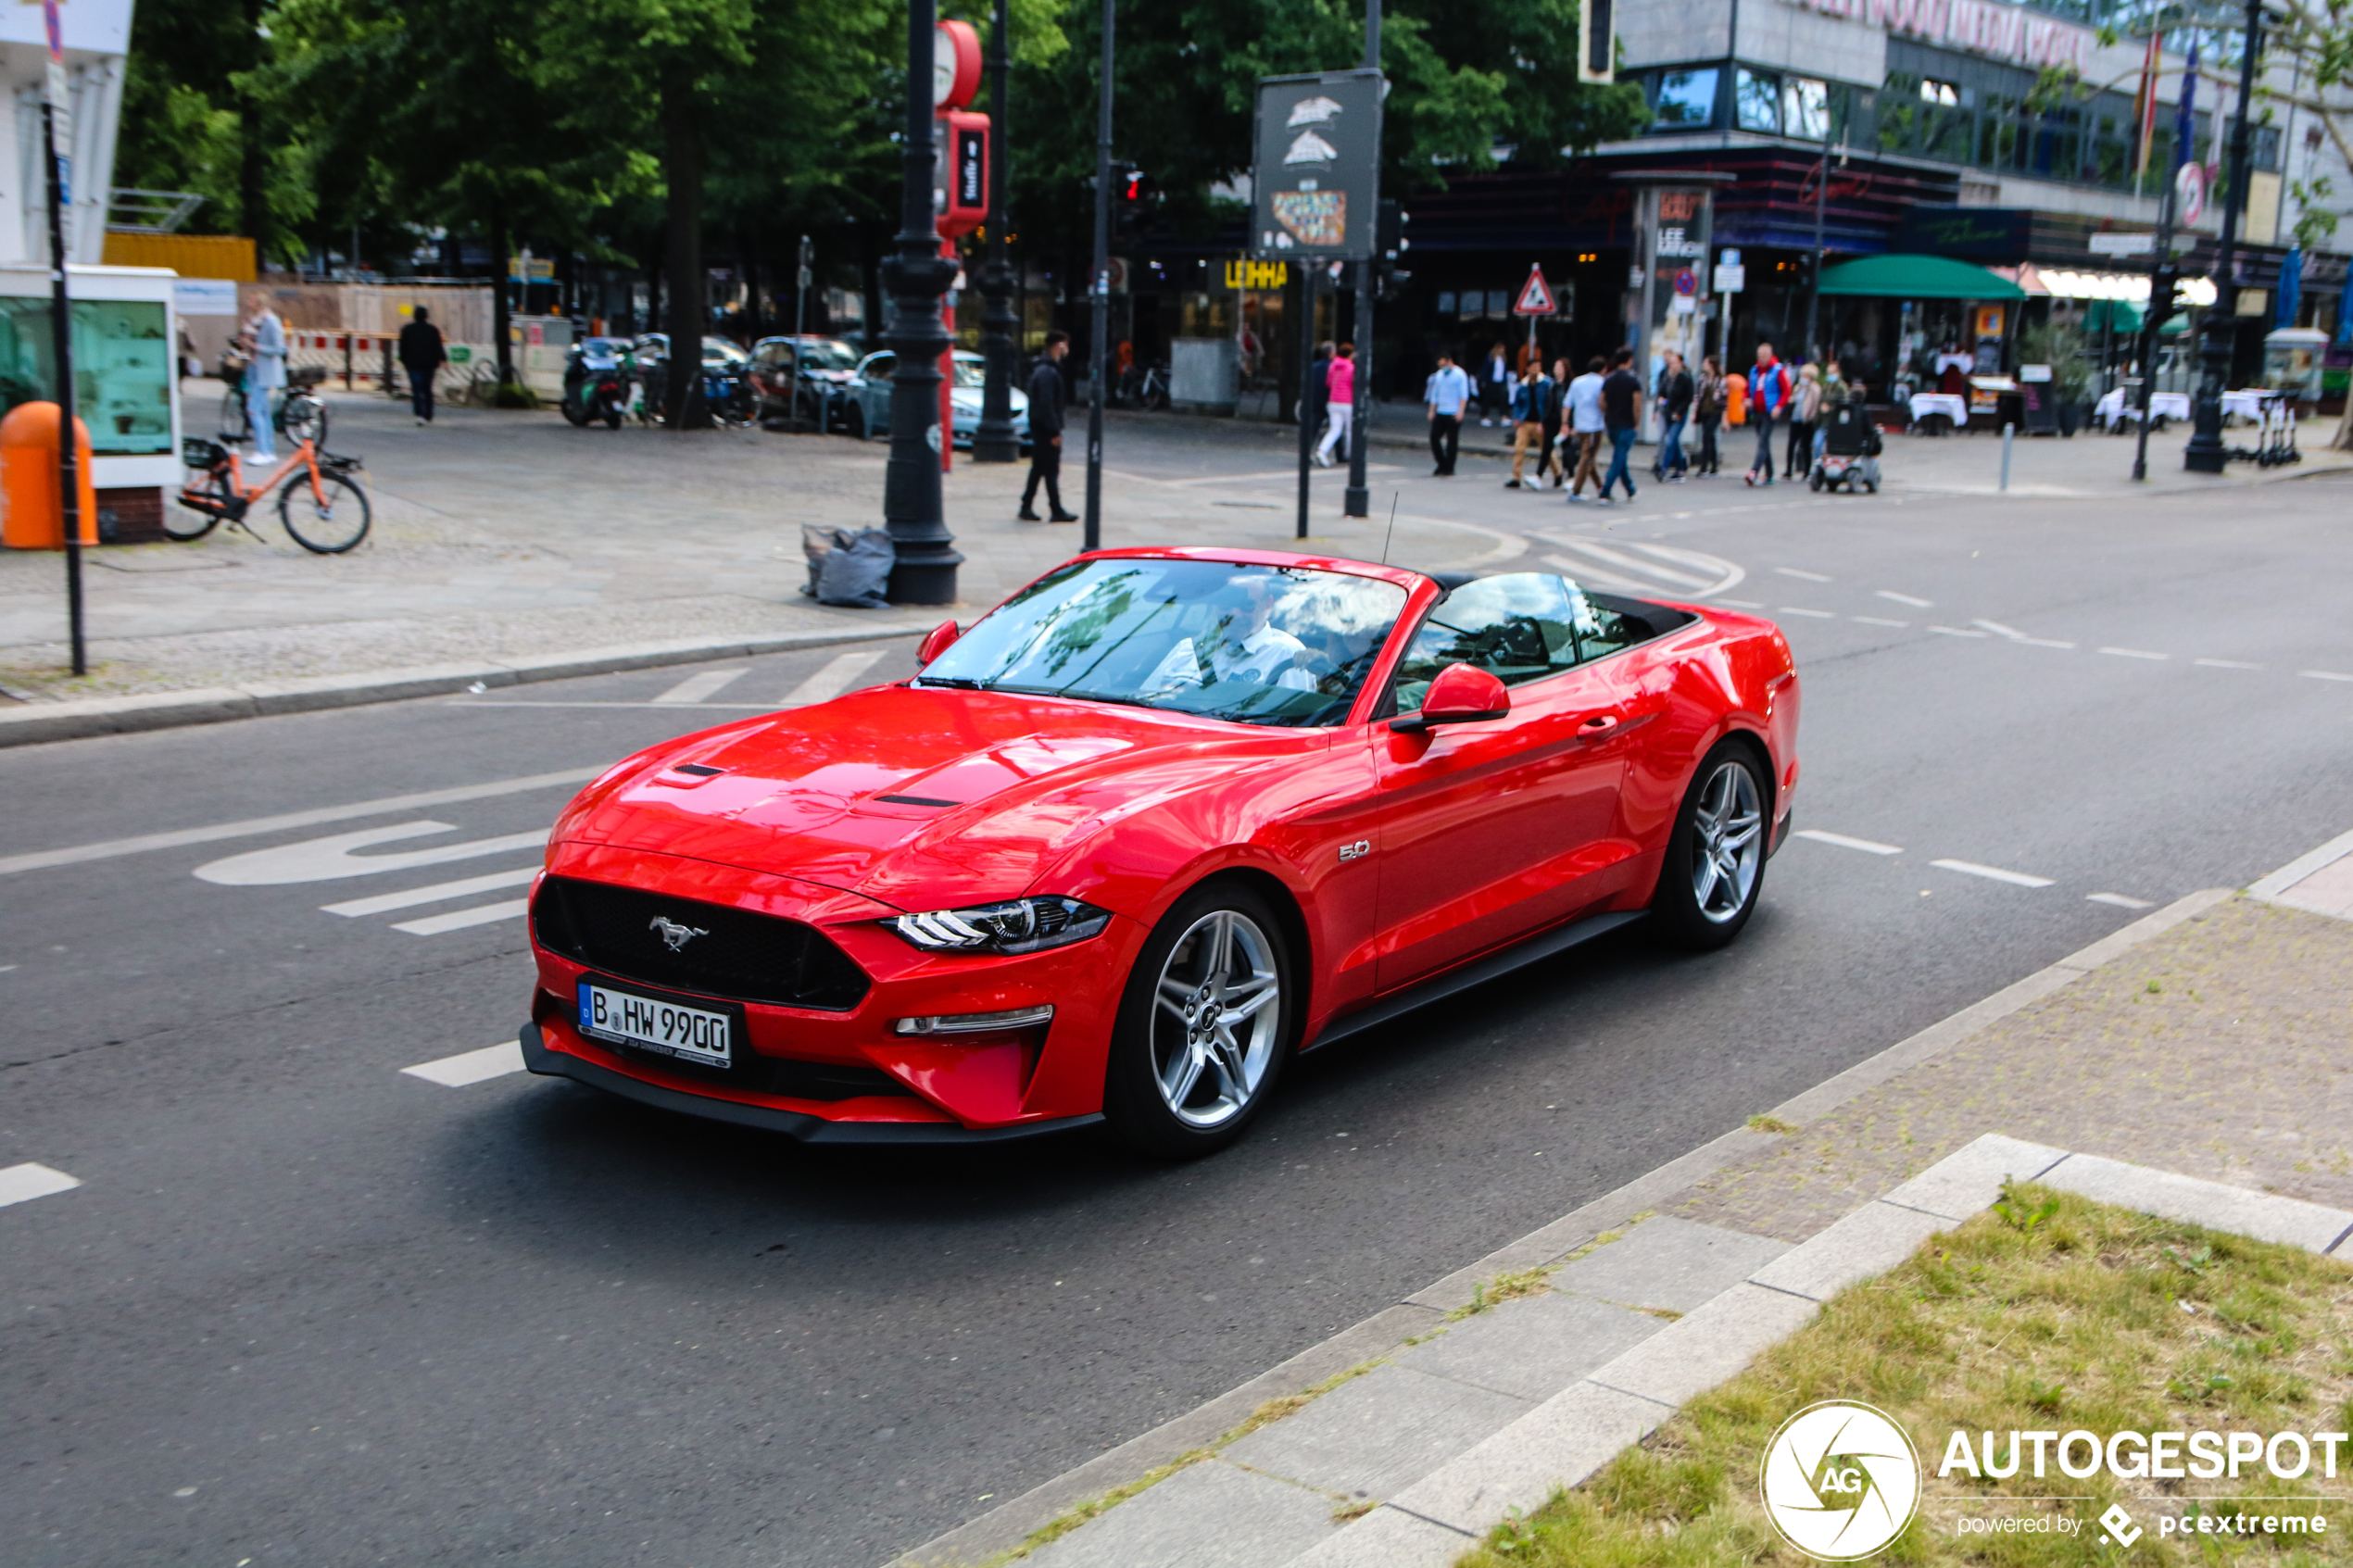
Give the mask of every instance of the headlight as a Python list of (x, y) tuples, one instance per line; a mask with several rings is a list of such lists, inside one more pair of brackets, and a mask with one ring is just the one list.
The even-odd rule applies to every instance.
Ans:
[(1067, 945), (1099, 934), (1110, 920), (1110, 912), (1064, 897), (1035, 897), (984, 906), (899, 916), (885, 922), (912, 945), (926, 950), (1023, 954)]

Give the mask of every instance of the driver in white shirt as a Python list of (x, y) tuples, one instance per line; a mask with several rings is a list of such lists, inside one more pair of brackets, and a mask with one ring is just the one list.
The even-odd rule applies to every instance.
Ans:
[(1315, 690), (1315, 677), (1302, 665), (1308, 649), (1298, 638), (1270, 623), (1279, 588), (1274, 581), (1259, 576), (1241, 584), (1248, 600), (1203, 635), (1204, 649), (1189, 635), (1174, 646), (1146, 681), (1145, 691), (1155, 694), (1207, 685), (1223, 681), (1244, 681), (1302, 691)]

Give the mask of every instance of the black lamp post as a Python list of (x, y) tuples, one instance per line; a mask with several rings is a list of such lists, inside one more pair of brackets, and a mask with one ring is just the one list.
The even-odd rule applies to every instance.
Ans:
[(2230, 161), (2215, 271), (2216, 297), (2202, 325), (2201, 376), (2193, 411), (2194, 432), (2183, 455), (2185, 470), (2217, 475), (2222, 472), (2230, 454), (2223, 443), (2221, 397), (2230, 370), (2238, 329), (2236, 262), (2239, 215), (2246, 197), (2250, 158), (2249, 107), (2256, 63), (2262, 45), (2262, 0), (2247, 0), (2236, 107), (2231, 130)]
[(981, 418), (975, 434), (973, 461), (1012, 463), (1018, 459), (1018, 438), (1011, 415), (1011, 383), (1015, 370), (1017, 320), (1013, 307), (1013, 279), (1007, 249), (1008, 82), (1009, 67), (1008, 23), (1009, 0), (996, 0), (987, 68), (991, 95), (989, 209), (987, 224), (986, 260), (977, 276), (982, 295), (981, 345), (986, 371)]
[[(1376, 298), (1375, 261), (1367, 259), (1356, 265), (1355, 317), (1353, 329), (1355, 346), (1348, 481), (1343, 493), (1343, 516), (1353, 518), (1369, 517), (1368, 460), (1368, 427), (1371, 405), (1371, 370), (1374, 303)], [(1364, 69), (1379, 70), (1382, 0), (1365, 0)]]
[(897, 549), (888, 598), (900, 605), (949, 605), (956, 601), (956, 571), (962, 560), (943, 520), (941, 451), (950, 433), (940, 425), (940, 359), (950, 341), (941, 320), (941, 300), (954, 281), (956, 263), (941, 255), (941, 241), (935, 226), (933, 113), (926, 95), (934, 80), (936, 0), (909, 0), (907, 89), (901, 227), (896, 256), (885, 259), (880, 270), (892, 307), (885, 341), (896, 357), (891, 394), (891, 441), (884, 496), (885, 525)]

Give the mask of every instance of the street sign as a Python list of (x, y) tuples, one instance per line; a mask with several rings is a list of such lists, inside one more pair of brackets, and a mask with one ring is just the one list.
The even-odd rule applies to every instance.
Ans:
[(1672, 284), (1674, 294), (1683, 296), (1696, 295), (1698, 286), (1697, 274), (1691, 269), (1687, 267), (1678, 271)]
[(1715, 269), (1712, 292), (1718, 294), (1735, 294), (1744, 290), (1744, 266), (1737, 262), (1718, 264)]
[(2207, 182), (2203, 165), (2191, 161), (2183, 164), (2177, 171), (2175, 181), (2177, 206), (2177, 220), (2183, 228), (2195, 226), (2204, 217), (2207, 196)]
[(1556, 314), (1555, 301), (1539, 265), (1533, 267), (1519, 294), (1513, 308), (1516, 315), (1532, 317)]
[(1374, 257), (1377, 236), (1383, 79), (1378, 71), (1359, 70), (1260, 80), (1257, 98), (1252, 251), (1262, 257), (1294, 257), (1302, 260), (1365, 260)]
[(970, 233), (986, 221), (988, 205), (988, 184), (989, 120), (987, 115), (950, 109), (935, 118), (933, 194), (937, 226), (944, 238), (954, 238)]
[(2151, 233), (2101, 233), (2089, 236), (2086, 245), (2093, 254), (2120, 257), (2151, 254), (2155, 247), (2155, 236)]

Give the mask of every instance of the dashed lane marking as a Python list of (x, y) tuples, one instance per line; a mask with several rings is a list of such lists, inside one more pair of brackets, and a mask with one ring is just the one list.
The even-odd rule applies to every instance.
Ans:
[(651, 699), (656, 704), (699, 704), (749, 671), (749, 666), (703, 671), (687, 677)]
[(67, 1191), (82, 1185), (77, 1178), (37, 1162), (25, 1162), (0, 1170), (0, 1208)]
[(1909, 621), (1888, 618), (1869, 616), (1855, 616), (1850, 619), (1861, 623), (1894, 628), (1904, 628), (1909, 626)]
[(1773, 569), (1777, 573), (1805, 581), (1820, 583), (1824, 583), (1835, 581), (1832, 577), (1816, 572), (1783, 566)]
[(2105, 655), (2148, 660), (2167, 660), (2171, 656), (2161, 652), (2116, 646), (2101, 646), (2097, 651)]
[(595, 766), (261, 818), (107, 841), (70, 847), (0, 858), (0, 875), (245, 836), (255, 836), (297, 828), (582, 783), (603, 771), (604, 764)]
[(782, 707), (792, 708), (824, 702), (847, 691), (855, 680), (883, 657), (883, 649), (844, 654), (837, 657), (800, 683), (784, 700)]
[(538, 873), (539, 867), (534, 866), (322, 906), (322, 911), (355, 918), (528, 884)]
[(1941, 859), (1929, 862), (1934, 867), (2019, 886), (2035, 888), (2055, 885), (2055, 880), (1958, 859)]
[(2095, 893), (2087, 896), (2087, 901), (2130, 909), (2145, 909), (2155, 907), (2152, 901), (2112, 893)]
[(544, 846), (549, 830), (546, 828), (403, 852), (361, 856), (355, 851), (397, 841), (454, 831), (449, 823), (423, 821), (375, 828), (277, 847), (209, 862), (194, 872), (197, 878), (216, 884), (235, 886), (277, 885), (327, 881), (368, 874), (383, 874)]
[(414, 935), (434, 935), (472, 926), (522, 917), (528, 910), (528, 900), (519, 899), (450, 912), (394, 924), (393, 929)]
[(1797, 607), (1783, 606), (1780, 608), (1779, 613), (1814, 619), (1837, 619), (1835, 612)]
[(1762, 602), (1726, 598), (1721, 598), (1714, 601), (1728, 608), (1745, 609), (1760, 609), (1764, 608)]
[(2196, 666), (2209, 668), (2252, 671), (2259, 671), (2264, 668), (2261, 664), (2246, 661), (2204, 658), (2194, 659)]
[(1971, 625), (1984, 630), (2005, 639), (2020, 645), (2071, 649), (2077, 646), (2075, 642), (2036, 637), (2004, 623), (1980, 618), (1972, 621)]
[(1902, 847), (1821, 830), (1804, 829), (1795, 831), (1795, 836), (1831, 846), (1881, 856), (1892, 856), (1903, 853)]
[(1875, 596), (1918, 608), (1932, 608), (1933, 601), (1889, 590), (1878, 590)]
[(2340, 683), (2353, 683), (2353, 673), (2347, 673), (2313, 670), (2305, 670), (2297, 672), (2300, 677)]
[(510, 1041), (402, 1069), (402, 1073), (447, 1087), (462, 1087), (509, 1074), (524, 1071), (525, 1065), (519, 1042)]
[(1980, 630), (1950, 627), (1932, 623), (1928, 628), (1931, 633), (1957, 637), (1981, 639), (1987, 637), (1988, 633)]

